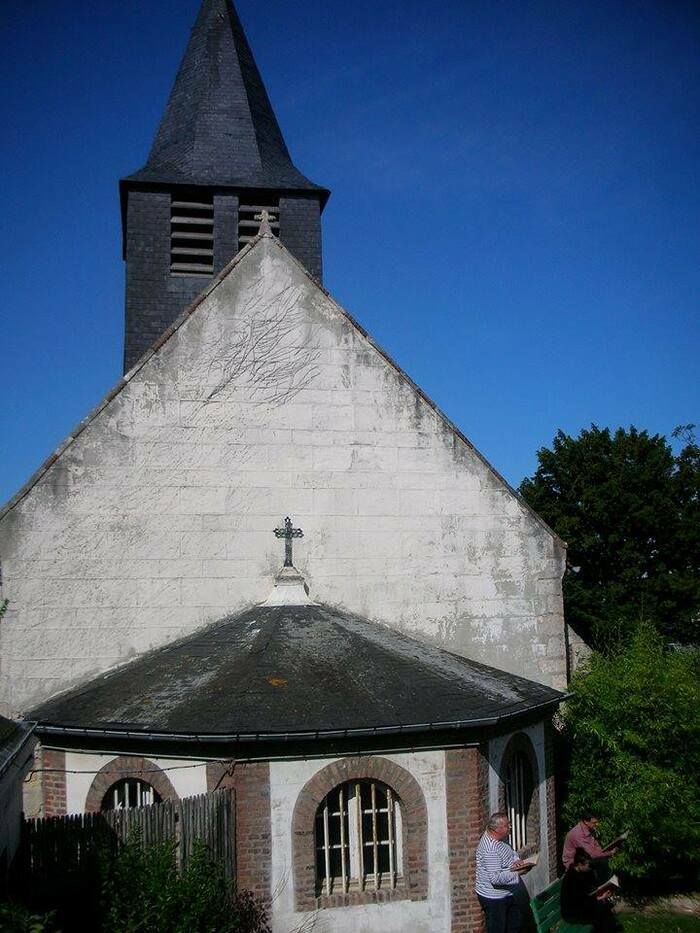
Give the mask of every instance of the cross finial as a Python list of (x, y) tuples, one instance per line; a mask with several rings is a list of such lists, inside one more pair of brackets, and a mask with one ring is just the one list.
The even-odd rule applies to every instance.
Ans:
[(293, 567), (292, 554), (292, 539), (303, 537), (303, 531), (298, 528), (293, 528), (291, 519), (287, 516), (284, 520), (284, 527), (274, 529), (274, 533), (276, 537), (285, 539), (285, 558), (284, 567)]
[(272, 235), (272, 231), (270, 223), (272, 216), (266, 208), (262, 208), (260, 213), (256, 214), (254, 218), (256, 221), (260, 221), (260, 225), (258, 234), (268, 234)]

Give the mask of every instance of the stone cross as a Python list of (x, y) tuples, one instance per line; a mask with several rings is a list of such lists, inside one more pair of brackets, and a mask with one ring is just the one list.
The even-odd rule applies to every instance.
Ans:
[(262, 208), (260, 213), (255, 215), (254, 218), (256, 221), (260, 221), (259, 233), (271, 233), (270, 221), (273, 219), (271, 214), (264, 208)]
[(297, 528), (293, 528), (291, 519), (287, 516), (284, 521), (284, 528), (277, 528), (273, 530), (276, 537), (285, 539), (285, 558), (284, 567), (293, 567), (292, 554), (292, 539), (303, 537), (303, 531)]

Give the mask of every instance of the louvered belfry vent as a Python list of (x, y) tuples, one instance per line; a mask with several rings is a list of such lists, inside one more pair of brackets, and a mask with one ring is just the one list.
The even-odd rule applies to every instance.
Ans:
[(213, 264), (214, 230), (214, 214), (213, 197), (199, 194), (191, 199), (180, 196), (174, 197), (171, 202), (171, 228), (170, 269), (172, 274), (181, 275), (212, 275), (214, 270)]
[(238, 241), (238, 248), (241, 249), (256, 236), (260, 227), (259, 215), (264, 208), (270, 216), (270, 226), (274, 235), (279, 237), (279, 201), (277, 200), (273, 203), (264, 204), (260, 202), (252, 204), (239, 203)]

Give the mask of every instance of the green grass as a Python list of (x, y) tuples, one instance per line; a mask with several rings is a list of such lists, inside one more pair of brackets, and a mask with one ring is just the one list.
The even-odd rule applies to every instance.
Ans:
[(700, 933), (700, 917), (670, 913), (637, 914), (621, 913), (617, 915), (623, 924), (625, 933)]

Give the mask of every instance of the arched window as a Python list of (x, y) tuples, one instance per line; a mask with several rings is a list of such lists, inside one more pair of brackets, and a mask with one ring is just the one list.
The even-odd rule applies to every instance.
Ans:
[(132, 809), (161, 802), (161, 797), (153, 787), (145, 781), (137, 778), (128, 778), (117, 781), (109, 787), (103, 797), (100, 810)]
[(317, 809), (315, 823), (316, 872), (318, 894), (348, 893), (351, 889), (360, 891), (396, 888), (398, 879), (402, 876), (402, 832), (400, 807), (390, 787), (377, 781), (355, 780), (341, 784), (329, 792)]
[(405, 900), (424, 900), (428, 893), (427, 806), (420, 785), (408, 771), (393, 761), (377, 756), (354, 756), (338, 759), (328, 764), (310, 778), (299, 793), (292, 817), (292, 846), (295, 904), (297, 911), (304, 911)]
[(536, 791), (537, 787), (533, 765), (531, 746), (525, 736), (520, 735), (515, 737), (504, 759), (502, 772), (504, 808), (508, 815), (511, 826), (509, 841), (513, 848), (520, 851), (529, 847), (539, 845), (539, 818), (538, 801)]

